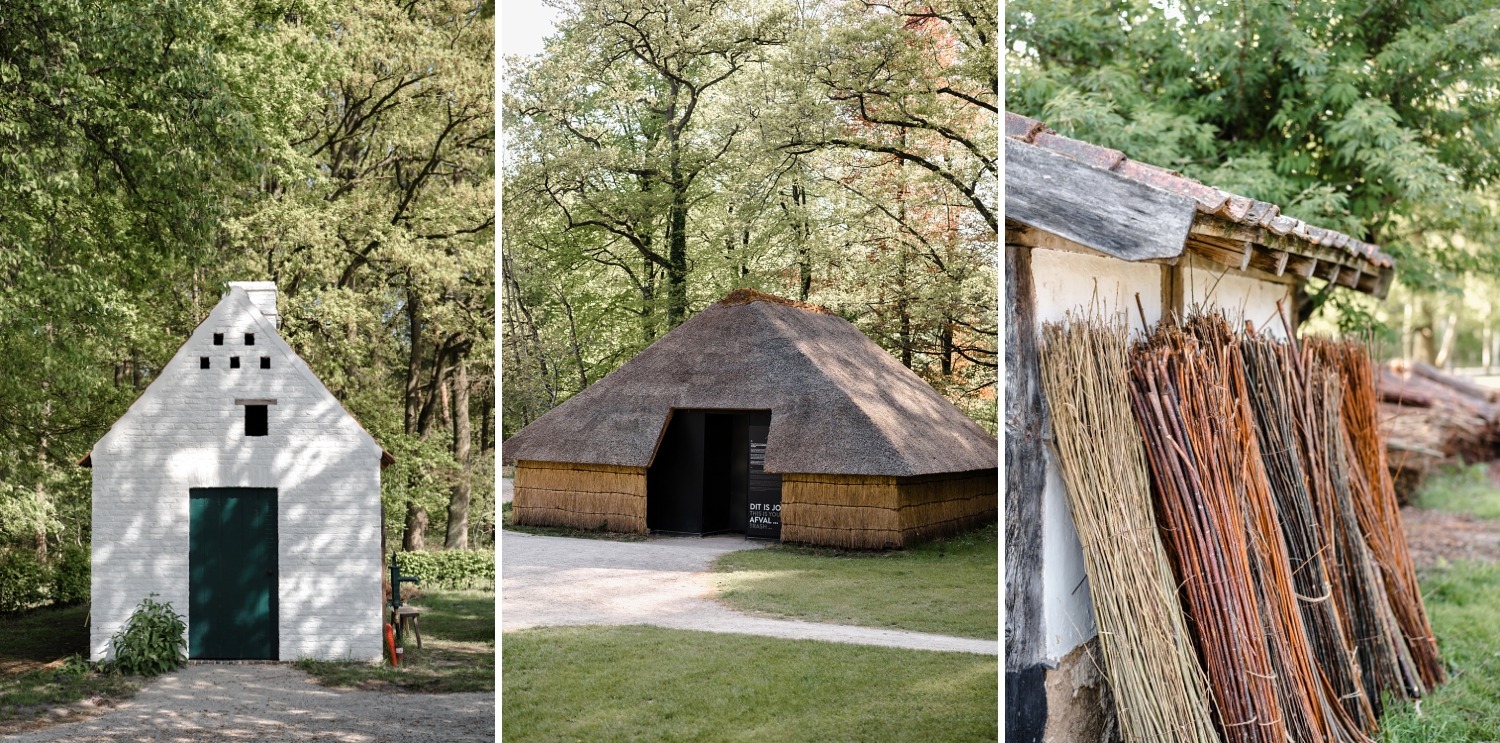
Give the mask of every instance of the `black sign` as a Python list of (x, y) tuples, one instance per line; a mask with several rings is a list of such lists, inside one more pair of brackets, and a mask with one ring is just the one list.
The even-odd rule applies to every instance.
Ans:
[(751, 426), (750, 437), (747, 537), (779, 539), (781, 523), (781, 478), (779, 474), (764, 473), (766, 427)]

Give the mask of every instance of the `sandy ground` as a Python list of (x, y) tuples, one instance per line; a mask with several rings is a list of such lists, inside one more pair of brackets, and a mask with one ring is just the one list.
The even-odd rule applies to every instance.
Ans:
[(1413, 561), (1417, 566), (1433, 566), (1456, 561), (1500, 561), (1500, 521), (1479, 519), (1470, 515), (1407, 507), (1400, 510)]
[(326, 688), (318, 685), (308, 674), (287, 665), (192, 665), (152, 682), (132, 699), (88, 720), (4, 738), (21, 743), (40, 741), (75, 741), (82, 743), (129, 741), (322, 741), (345, 743), (416, 743), (420, 741), (494, 741), (495, 701), (494, 693), (408, 694)]
[(911, 632), (758, 617), (736, 612), (716, 602), (709, 565), (717, 555), (759, 546), (738, 536), (667, 538), (640, 543), (538, 536), (507, 531), (502, 536), (502, 629), (508, 631), (547, 625), (611, 624), (648, 624), (673, 628), (785, 638), (998, 655), (999, 642)]

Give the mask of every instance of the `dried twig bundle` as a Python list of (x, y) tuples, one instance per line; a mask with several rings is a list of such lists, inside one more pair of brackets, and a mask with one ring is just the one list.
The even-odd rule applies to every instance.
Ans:
[[(1316, 500), (1329, 497), (1332, 487), (1326, 459), (1307, 455), (1320, 450), (1330, 433), (1323, 430), (1291, 345), (1263, 336), (1245, 336), (1240, 343), (1247, 385), (1245, 398), (1254, 413), (1256, 440), (1269, 486), (1260, 542), (1266, 545), (1268, 568), (1276, 573), (1277, 594), (1267, 600), (1293, 600), (1302, 624), (1288, 624), (1282, 628), (1302, 675), (1303, 691), (1317, 706), (1321, 724), (1334, 739), (1361, 739), (1360, 732), (1373, 732), (1377, 721), (1366, 692), (1334, 593), (1329, 535), (1331, 528)], [(1252, 487), (1249, 492), (1260, 495), (1259, 489)]]
[(1237, 348), (1192, 337), (1176, 324), (1162, 323), (1148, 341), (1133, 347), (1130, 357), (1131, 402), (1146, 445), (1163, 539), (1178, 575), (1184, 604), (1198, 647), (1224, 740), (1233, 743), (1283, 743), (1288, 740), (1309, 740), (1298, 723), (1295, 738), (1280, 705), (1272, 642), (1265, 632), (1252, 569), (1243, 486), (1249, 466), (1259, 458), (1247, 446), (1245, 413), (1233, 396)]
[(1129, 402), (1126, 325), (1120, 316), (1108, 321), (1093, 315), (1061, 325), (1049, 324), (1043, 328), (1042, 374), (1049, 404), (1059, 466), (1066, 484), (1070, 511), (1082, 545), (1103, 658), (1125, 740), (1218, 743), (1210, 717), (1206, 682), (1191, 643), (1177, 597), (1175, 578), (1157, 530), (1144, 452)]
[(1429, 688), (1445, 680), (1446, 675), (1426, 613), (1402, 527), (1398, 503), (1386, 459), (1386, 451), (1378, 427), (1377, 394), (1374, 379), (1374, 367), (1364, 347), (1354, 342), (1319, 341), (1308, 344), (1308, 353), (1329, 368), (1338, 370), (1342, 386), (1341, 419), (1352, 445), (1353, 459), (1356, 463), (1351, 481), (1354, 508), (1359, 525), (1374, 562), (1378, 565), (1388, 597), (1419, 679), (1407, 679), (1409, 696), (1420, 696)]

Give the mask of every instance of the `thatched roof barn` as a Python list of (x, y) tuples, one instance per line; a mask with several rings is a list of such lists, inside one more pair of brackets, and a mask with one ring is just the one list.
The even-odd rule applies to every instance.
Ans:
[(1312, 277), (1325, 280), (1333, 286), (1384, 297), (1393, 277), (1394, 261), (1371, 243), (1282, 214), (1276, 205), (1220, 190), (1160, 167), (1130, 159), (1125, 153), (1056, 134), (1039, 121), (1007, 112), (1005, 116), (1006, 282), (1006, 630), (1007, 738), (1024, 741), (1087, 739), (1096, 732), (1100, 716), (1099, 685), (1085, 681), (1098, 665), (1085, 654), (1088, 642), (1096, 635), (1082, 553), (1058, 469), (1048, 445), (1051, 424), (1039, 380), (1038, 339), (1042, 323), (1062, 321), (1068, 312), (1092, 306), (1127, 314), (1131, 327), (1141, 331), (1191, 307), (1216, 308), (1278, 336), (1295, 323), (1296, 290)]
[(502, 446), (502, 461), (517, 466), (513, 512), (517, 523), (645, 532), (707, 533), (733, 531), (796, 542), (870, 548), (900, 547), (997, 518), (997, 441), (848, 321), (819, 308), (744, 289), (708, 307), (607, 376), (522, 429)]

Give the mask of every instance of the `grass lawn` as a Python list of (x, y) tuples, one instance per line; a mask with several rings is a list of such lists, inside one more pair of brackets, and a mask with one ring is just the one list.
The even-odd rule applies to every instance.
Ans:
[(523, 741), (882, 741), (996, 741), (998, 664), (994, 657), (719, 634), (641, 626), (613, 627), (539, 628), (505, 634), (502, 736), (507, 743)]
[(1447, 472), (1438, 473), (1429, 477), (1415, 497), (1413, 505), (1421, 508), (1470, 514), (1484, 519), (1500, 519), (1500, 493), (1488, 476), (1488, 465), (1477, 464)]
[(722, 601), (735, 609), (823, 622), (909, 630), (985, 639), (998, 638), (998, 561), (997, 526), (992, 526), (906, 550), (883, 552), (869, 552), (786, 546), (736, 552), (720, 557), (714, 567)]
[[(1387, 743), (1424, 743), (1431, 741), (1462, 743), (1487, 743), (1500, 740), (1500, 622), (1500, 563), (1466, 560), (1418, 568), (1426, 606), (1442, 654), (1450, 669), (1450, 680), (1417, 704), (1392, 705), (1381, 719), (1381, 740)], [(1415, 505), (1421, 508), (1468, 514), (1484, 519), (1494, 519), (1494, 529), (1500, 532), (1500, 492), (1489, 479), (1487, 465), (1476, 465), (1431, 477), (1417, 495)]]
[(516, 525), (513, 520), (511, 502), (501, 503), (501, 528), (505, 530), (536, 535), (597, 539), (626, 542), (639, 542), (648, 541), (649, 537), (643, 534), (612, 532), (601, 529), (583, 529), (571, 527)]
[(1381, 740), (1390, 743), (1425, 743), (1431, 741), (1459, 743), (1483, 743), (1500, 740), (1500, 622), (1500, 563), (1458, 563), (1442, 568), (1422, 571), (1421, 579), (1427, 608), (1442, 654), (1452, 670), (1449, 682), (1432, 692), (1419, 706), (1408, 704), (1390, 707), (1381, 722)]
[(495, 595), (494, 591), (430, 589), (407, 603), (423, 610), (419, 620), (423, 644), (419, 650), (413, 636), (406, 636), (402, 666), (395, 668), (358, 663), (313, 661), (297, 661), (297, 667), (310, 673), (325, 685), (371, 689), (392, 688), (406, 691), (436, 693), (493, 691), (495, 687), (495, 639), (494, 635)]
[(87, 605), (61, 608), (48, 607), (21, 613), (0, 616), (0, 701), (0, 735), (26, 729), (37, 718), (51, 716), (51, 710), (81, 700), (94, 700), (98, 706), (108, 706), (135, 694), (141, 679), (90, 671), (80, 665), (68, 666), (64, 660), (73, 655), (87, 656), (88, 650)]

